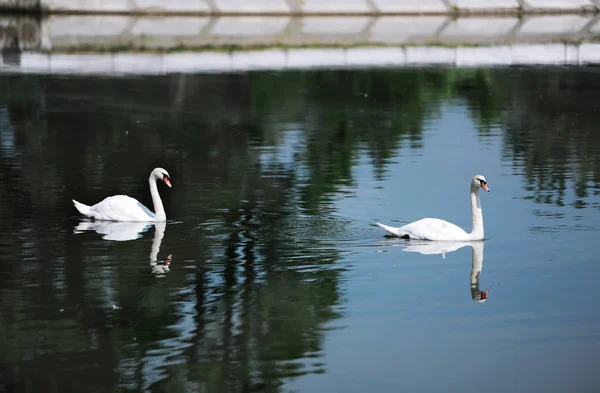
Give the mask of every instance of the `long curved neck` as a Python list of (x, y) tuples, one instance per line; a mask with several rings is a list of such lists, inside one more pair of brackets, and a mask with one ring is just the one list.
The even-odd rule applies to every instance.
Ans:
[(471, 199), (472, 221), (472, 230), (470, 234), (471, 239), (476, 240), (483, 239), (484, 235), (483, 218), (482, 209), (479, 197), (478, 191), (479, 190), (475, 188), (471, 188), (470, 199)]
[(151, 194), (154, 207), (155, 219), (157, 221), (166, 221), (166, 216), (163, 205), (162, 201), (158, 192), (157, 186), (155, 178), (152, 175), (149, 179), (149, 186)]

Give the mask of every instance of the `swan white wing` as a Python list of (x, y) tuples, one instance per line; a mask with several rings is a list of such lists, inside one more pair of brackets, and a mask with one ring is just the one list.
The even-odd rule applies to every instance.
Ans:
[(399, 232), (406, 234), (412, 239), (425, 240), (441, 240), (460, 241), (469, 240), (469, 235), (460, 227), (447, 221), (435, 218), (423, 218), (423, 219), (413, 222), (402, 227), (398, 228)]
[(100, 202), (90, 207), (91, 216), (99, 220), (126, 221), (154, 221), (155, 217), (154, 213), (152, 212), (137, 200), (125, 195), (118, 195), (105, 198)]
[(398, 228), (389, 226), (379, 223), (376, 224), (393, 235), (401, 237), (406, 237), (417, 240), (430, 240), (463, 241), (470, 240), (470, 236), (461, 228), (451, 223), (444, 220), (433, 218), (425, 218)]

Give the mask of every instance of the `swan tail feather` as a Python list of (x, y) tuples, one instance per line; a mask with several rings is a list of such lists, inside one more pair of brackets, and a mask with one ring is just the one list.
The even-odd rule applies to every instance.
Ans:
[(384, 224), (378, 223), (376, 223), (377, 225), (389, 233), (395, 236), (401, 237), (402, 236), (406, 234), (399, 230), (399, 228), (388, 226)]
[(82, 203), (79, 202), (73, 199), (72, 201), (75, 207), (82, 215), (89, 216), (91, 215), (91, 207)]

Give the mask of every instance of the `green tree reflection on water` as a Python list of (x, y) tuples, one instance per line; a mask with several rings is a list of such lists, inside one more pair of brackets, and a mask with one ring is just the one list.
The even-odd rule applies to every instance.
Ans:
[[(321, 361), (324, 333), (336, 325), (344, 310), (342, 251), (329, 241), (346, 223), (329, 219), (335, 194), (353, 182), (352, 171), (362, 154), (369, 158), (376, 178), (384, 178), (387, 165), (400, 148), (420, 149), (426, 122), (439, 117), (445, 104), (465, 103), (482, 137), (501, 129), (505, 156), (524, 177), (525, 188), (536, 202), (564, 205), (572, 183), (577, 208), (591, 208), (585, 197), (600, 190), (600, 138), (595, 130), (598, 73), (592, 70), (444, 69), (410, 69), (402, 70), (303, 71), (220, 75), (178, 75), (136, 78), (9, 75), (0, 76), (0, 179), (5, 186), (0, 189), (0, 246), (4, 260), (0, 276), (0, 382), (14, 391), (112, 391), (279, 391), (286, 379), (310, 372), (327, 372)], [(173, 253), (175, 269), (158, 281), (148, 273), (147, 258), (154, 229), (138, 241), (121, 243), (105, 242), (95, 235), (73, 235), (71, 197), (88, 203), (118, 192), (134, 196), (150, 207), (146, 178), (155, 165), (169, 167), (175, 189), (162, 192), (170, 223), (160, 254)]]

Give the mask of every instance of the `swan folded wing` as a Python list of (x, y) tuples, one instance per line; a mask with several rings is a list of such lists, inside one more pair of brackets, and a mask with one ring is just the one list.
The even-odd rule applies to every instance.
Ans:
[(140, 202), (134, 199), (136, 202), (139, 208), (143, 211), (144, 215), (150, 217), (153, 221), (155, 218), (155, 213), (150, 210)]
[(412, 239), (425, 240), (436, 240), (463, 241), (469, 239), (469, 235), (461, 228), (447, 221), (435, 218), (423, 218), (423, 219), (416, 221), (399, 228), (398, 231), (407, 235)]
[(125, 195), (117, 195), (115, 196), (108, 197), (91, 208), (94, 218), (100, 220), (123, 221), (154, 221), (154, 214), (147, 208), (135, 199)]

